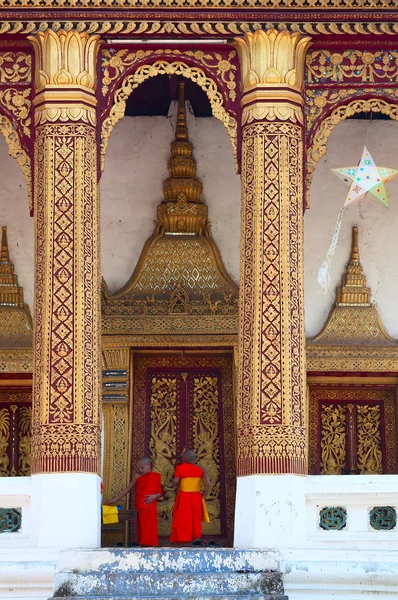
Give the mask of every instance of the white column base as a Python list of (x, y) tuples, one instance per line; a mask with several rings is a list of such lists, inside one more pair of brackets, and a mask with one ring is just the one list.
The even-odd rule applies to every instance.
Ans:
[(98, 475), (86, 473), (57, 473), (55, 474), (42, 474), (32, 475), (32, 532), (35, 546), (40, 548), (96, 548), (100, 546), (101, 512), (100, 514), (101, 496), (100, 486), (101, 480)]
[(303, 519), (305, 512), (305, 488), (306, 478), (302, 476), (286, 474), (288, 475), (257, 475), (238, 477), (237, 482), (237, 488), (235, 518), (235, 535), (234, 546), (238, 548), (272, 548), (278, 550), (294, 547), (303, 542)]

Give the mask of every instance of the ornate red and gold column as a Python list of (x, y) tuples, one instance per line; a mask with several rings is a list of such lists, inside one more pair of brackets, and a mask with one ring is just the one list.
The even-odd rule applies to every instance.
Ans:
[[(269, 504), (268, 517), (272, 506), (295, 493), (292, 478), (275, 478), (275, 474), (307, 474), (307, 455), (304, 312), (303, 293), (303, 207), (304, 103), (303, 94), (305, 55), (311, 40), (296, 33), (260, 30), (235, 40), (240, 59), (242, 100), (242, 199), (240, 320), (238, 418), (238, 494), (236, 520), (237, 544), (269, 546), (273, 535), (271, 529), (276, 527), (275, 540), (279, 538), (277, 517), (272, 517), (268, 533), (258, 508)], [(250, 533), (250, 513), (256, 521)], [(288, 520), (285, 513), (279, 525)]]
[(32, 469), (36, 510), (43, 514), (40, 520), (39, 545), (71, 547), (99, 546), (100, 482), (99, 478), (100, 444), (99, 403), (100, 393), (100, 272), (96, 78), (99, 38), (72, 29), (68, 32), (47, 30), (30, 38), (35, 54), (35, 139), (34, 162), (35, 276), (35, 341), (32, 444)]

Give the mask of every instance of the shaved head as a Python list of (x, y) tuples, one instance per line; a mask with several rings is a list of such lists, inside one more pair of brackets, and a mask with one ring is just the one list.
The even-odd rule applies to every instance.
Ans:
[(144, 475), (150, 472), (152, 467), (151, 459), (147, 456), (144, 456), (139, 459), (137, 463), (137, 471), (140, 475)]
[(196, 461), (196, 455), (194, 450), (190, 449), (186, 450), (185, 450), (182, 456), (183, 460), (188, 463), (190, 464), (194, 464)]

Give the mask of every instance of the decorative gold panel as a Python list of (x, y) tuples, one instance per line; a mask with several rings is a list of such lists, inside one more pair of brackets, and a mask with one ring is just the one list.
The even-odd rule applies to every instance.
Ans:
[[(28, 476), (31, 472), (31, 434), (32, 412), (31, 404), (32, 398), (32, 393), (25, 388), (20, 390), (14, 389), (10, 390), (7, 385), (4, 389), (0, 390), (0, 477), (11, 476)], [(26, 380), (27, 385), (30, 383)]]
[(396, 81), (398, 77), (398, 52), (393, 50), (382, 50), (374, 52), (360, 49), (351, 49), (340, 52), (334, 52), (322, 49), (308, 52), (306, 57), (307, 73), (307, 80), (309, 84), (320, 81), (340, 83), (347, 81), (367, 84), (385, 80), (388, 83), (392, 81)]
[[(356, 456), (354, 456), (355, 472), (366, 474), (374, 474), (379, 473), (394, 474), (398, 473), (397, 458), (397, 431), (395, 401), (395, 388), (391, 386), (384, 386), (381, 381), (380, 387), (360, 385), (348, 385), (310, 386), (309, 399), (309, 474), (340, 474), (350, 470), (346, 464), (347, 435), (349, 430), (347, 426), (348, 408), (356, 413), (356, 430), (354, 430), (354, 442), (356, 449)], [(380, 418), (384, 411), (384, 419)]]
[[(128, 457), (128, 408), (126, 404), (110, 404), (103, 404), (104, 424), (104, 468), (103, 477), (104, 489), (103, 500), (106, 501), (116, 496), (128, 484), (129, 475), (127, 471)], [(126, 497), (119, 502), (125, 507)]]
[(172, 482), (174, 472), (176, 456), (176, 438), (177, 416), (176, 410), (177, 388), (177, 381), (175, 377), (160, 377), (153, 376), (151, 380), (150, 395), (150, 417), (151, 425), (150, 448), (153, 470), (162, 474), (163, 498), (157, 503), (159, 536), (170, 535), (175, 494), (175, 489)]
[(219, 382), (217, 377), (204, 376), (193, 378), (193, 417), (192, 428), (194, 448), (196, 452), (198, 465), (205, 469), (211, 483), (206, 500), (209, 515), (211, 522), (203, 524), (203, 534), (212, 534), (219, 535), (221, 531), (220, 510), (220, 461), (218, 440), (220, 435), (219, 418)]
[[(272, 28), (278, 28), (300, 33), (304, 35), (335, 36), (355, 35), (360, 37), (365, 36), (395, 36), (398, 32), (398, 24), (393, 21), (373, 20), (366, 21), (362, 19), (360, 13), (353, 13), (350, 19), (343, 17), (339, 20), (328, 21), (327, 19), (310, 22), (306, 20), (295, 20), (294, 24), (288, 17), (274, 21), (269, 19), (260, 23), (257, 19), (253, 19), (233, 21), (227, 20), (226, 14), (220, 16), (218, 20), (204, 20), (199, 17), (194, 21), (181, 18), (163, 18), (159, 20), (141, 20), (136, 12), (137, 18), (131, 19), (94, 20), (88, 19), (76, 23), (80, 32), (88, 32), (106, 36), (126, 36), (126, 40), (131, 36), (139, 37), (157, 35), (161, 40), (161, 36), (175, 35), (205, 37), (209, 35), (223, 38), (243, 35), (248, 31), (253, 32), (261, 28), (265, 30)], [(25, 35), (49, 29), (59, 30), (61, 25), (66, 29), (72, 26), (71, 21), (66, 19), (60, 20), (57, 15), (57, 19), (49, 18), (42, 20), (2, 20), (0, 33), (4, 35)], [(178, 13), (182, 18), (184, 13)]]
[(358, 0), (269, 0), (265, 3), (261, 4), (253, 0), (199, 0), (167, 0), (161, 5), (159, 1), (141, 0), (99, 0), (93, 2), (89, 0), (59, 0), (55, 3), (51, 0), (1, 0), (0, 7), (7, 9), (13, 8), (22, 9), (32, 8), (45, 9), (93, 9), (135, 9), (152, 8), (159, 9), (169, 8), (181, 11), (202, 9), (209, 10), (222, 9), (226, 10), (237, 9), (249, 9), (263, 11), (292, 9), (296, 11), (302, 9), (306, 10), (325, 11), (329, 12), (334, 9), (343, 10), (353, 10), (355, 15), (359, 16), (362, 11), (368, 11), (374, 8), (378, 11), (389, 10), (393, 7), (391, 0), (367, 0), (365, 5), (359, 4)]
[(383, 466), (382, 462), (383, 456), (381, 438), (381, 413), (379, 405), (361, 405), (357, 407), (357, 435), (358, 439), (357, 454), (357, 465), (358, 469), (361, 474), (383, 474)]
[(346, 407), (343, 405), (322, 405), (321, 416), (321, 474), (335, 474), (339, 475), (343, 473), (346, 465)]
[(0, 372), (5, 373), (5, 372), (14, 373), (32, 373), (33, 369), (33, 349), (11, 349), (7, 348), (3, 349), (0, 348)]
[(6, 408), (0, 408), (0, 476), (7, 476), (9, 473), (9, 459), (7, 451), (8, 450), (10, 434), (10, 419), (9, 410)]
[(26, 476), (30, 475), (31, 469), (31, 434), (32, 412), (32, 408), (24, 406), (19, 408), (19, 475)]

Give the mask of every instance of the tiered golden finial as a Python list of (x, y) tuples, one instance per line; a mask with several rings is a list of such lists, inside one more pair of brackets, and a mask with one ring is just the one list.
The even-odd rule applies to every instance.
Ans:
[(350, 259), (346, 271), (342, 279), (342, 285), (337, 289), (336, 300), (336, 306), (351, 306), (355, 305), (368, 306), (371, 304), (371, 291), (367, 284), (366, 278), (363, 272), (362, 266), (360, 262), (358, 242), (358, 228), (354, 226), (352, 229), (352, 243)]
[(184, 89), (185, 84), (181, 82), (179, 86), (179, 94), (176, 133), (171, 149), (171, 157), (168, 164), (169, 172), (169, 177), (163, 184), (164, 198), (157, 211), (160, 229), (163, 232), (177, 234), (198, 234), (202, 233), (207, 223), (208, 208), (201, 202), (202, 183), (196, 178), (196, 162), (193, 156), (193, 147), (188, 138), (186, 119)]
[(24, 307), (23, 288), (18, 286), (18, 278), (14, 271), (14, 266), (9, 257), (9, 253), (7, 237), (7, 229), (4, 225), (2, 228), (1, 250), (0, 257), (0, 306), (11, 306)]

